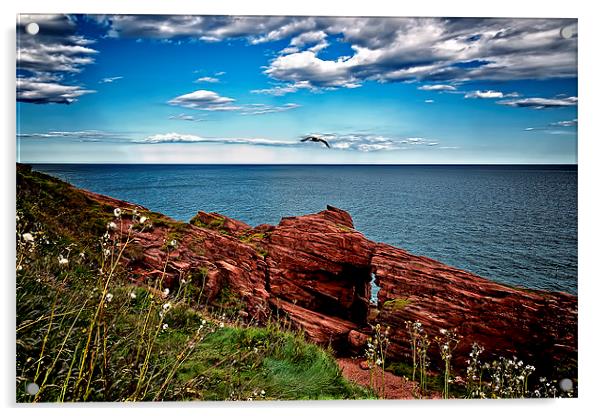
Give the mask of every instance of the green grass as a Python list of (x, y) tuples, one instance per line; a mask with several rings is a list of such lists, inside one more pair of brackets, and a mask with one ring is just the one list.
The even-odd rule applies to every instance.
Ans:
[(399, 310), (403, 309), (410, 304), (411, 304), (411, 300), (407, 299), (398, 298), (396, 299), (389, 300), (384, 302), (383, 307), (384, 309), (395, 310)]

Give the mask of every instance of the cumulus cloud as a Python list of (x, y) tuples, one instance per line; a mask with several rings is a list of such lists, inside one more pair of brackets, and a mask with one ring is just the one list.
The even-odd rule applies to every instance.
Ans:
[[(19, 74), (17, 81), (17, 101), (41, 104), (51, 103), (62, 104), (71, 104), (81, 96), (95, 91), (79, 86), (65, 80), (65, 75), (79, 73), (86, 66), (94, 63), (94, 56), (99, 52), (90, 47), (93, 41), (76, 34), (77, 25), (73, 17), (66, 15), (19, 15), (17, 29), (19, 36), (19, 41), (17, 45), (17, 70)], [(27, 34), (25, 27), (32, 22), (38, 23), (40, 29), (38, 34), (34, 36)]]
[(257, 115), (287, 111), (300, 107), (300, 105), (295, 103), (288, 103), (280, 106), (264, 104), (235, 104), (235, 99), (228, 97), (220, 96), (217, 92), (206, 90), (199, 90), (176, 97), (168, 101), (168, 104), (191, 109), (209, 111), (237, 111), (244, 115)]
[(472, 80), (504, 80), (534, 78), (547, 78), (576, 76), (576, 39), (562, 39), (559, 34), (560, 29), (573, 21), (557, 19), (413, 19), (376, 19), (349, 18), (348, 24), (344, 26), (335, 21), (323, 30), (331, 34), (343, 33), (343, 40), (351, 44), (353, 55), (329, 59), (319, 58), (317, 51), (289, 49), (290, 53), (274, 58), (264, 73), (277, 80), (290, 82), (307, 81), (318, 87), (341, 87), (360, 84), (368, 79), (382, 82), (405, 81), (447, 81), (460, 82)]
[(570, 97), (544, 98), (536, 97), (498, 101), (497, 103), (503, 105), (514, 107), (519, 107), (539, 109), (566, 107), (576, 106), (578, 101), (578, 97)]
[(434, 100), (430, 99), (426, 99), (424, 102), (428, 104), (430, 104), (434, 103)]
[(456, 91), (456, 87), (452, 85), (438, 84), (426, 84), (428, 85), (423, 85), (417, 88), (420, 90), (431, 91)]
[(236, 99), (221, 96), (214, 91), (204, 90), (199, 90), (176, 97), (168, 101), (170, 105), (199, 110), (212, 111), (228, 111), (241, 110), (240, 106), (233, 105)]
[(79, 86), (68, 85), (64, 85), (52, 79), (33, 77), (18, 77), (16, 81), (17, 91), (17, 101), (29, 103), (40, 104), (56, 103), (57, 104), (70, 104), (76, 101), (82, 95), (95, 92), (94, 90), (90, 90)]

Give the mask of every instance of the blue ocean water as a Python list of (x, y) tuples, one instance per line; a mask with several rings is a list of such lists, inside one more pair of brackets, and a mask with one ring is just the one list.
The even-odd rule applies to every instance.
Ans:
[(322, 210), (329, 204), (347, 210), (353, 217), (356, 228), (371, 239), (388, 243), (500, 282), (524, 287), (577, 293), (577, 166), (522, 165), (504, 166), (451, 166), (435, 165), (371, 166), (209, 165), (70, 165), (33, 165), (36, 170), (48, 173), (88, 190), (136, 203), (186, 222), (199, 211), (215, 211), (251, 224), (278, 223), (281, 217), (306, 214)]

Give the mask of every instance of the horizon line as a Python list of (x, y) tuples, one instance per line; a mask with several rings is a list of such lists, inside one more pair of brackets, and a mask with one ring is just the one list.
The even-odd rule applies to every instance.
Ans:
[(529, 162), (521, 163), (189, 163), (151, 162), (142, 163), (134, 162), (16, 162), (16, 164), (31, 165), (139, 165), (151, 165), (195, 166), (574, 166), (578, 166), (578, 162), (572, 163), (527, 163)]

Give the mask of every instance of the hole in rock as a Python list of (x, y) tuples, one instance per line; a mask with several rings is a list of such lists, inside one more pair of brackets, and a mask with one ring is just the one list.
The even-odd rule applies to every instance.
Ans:
[(375, 305), (378, 305), (378, 293), (380, 289), (380, 288), (376, 283), (376, 276), (374, 272), (371, 273), (370, 288), (371, 294), (370, 298), (370, 302)]

